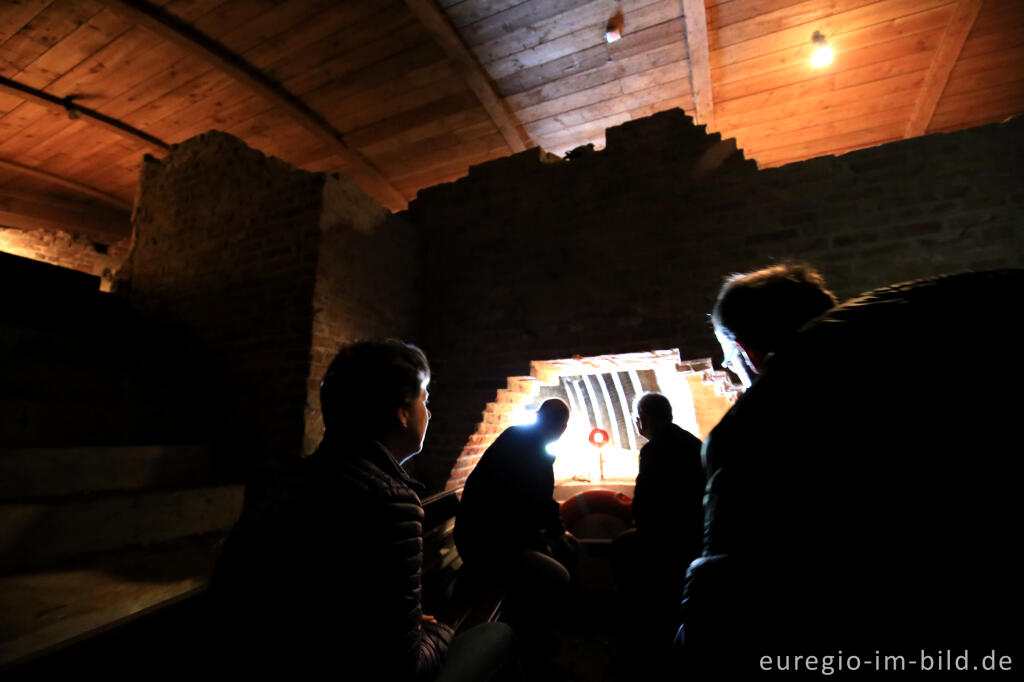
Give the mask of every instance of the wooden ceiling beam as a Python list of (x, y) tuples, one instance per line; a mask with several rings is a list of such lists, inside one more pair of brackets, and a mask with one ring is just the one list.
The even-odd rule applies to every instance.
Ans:
[(976, 20), (982, 4), (982, 0), (960, 0), (953, 12), (940, 43), (935, 52), (904, 135), (907, 139), (925, 134), (930, 124), (937, 105), (970, 32)]
[(520, 133), (521, 127), (507, 103), (496, 93), (487, 74), (433, 0), (405, 0), (406, 5), (452, 61), (456, 64), (466, 82), (488, 114), (513, 152), (520, 152), (533, 145), (527, 136), (525, 141)]
[(62, 231), (82, 234), (102, 243), (112, 243), (129, 237), (131, 233), (130, 213), (126, 210), (116, 210), (108, 207), (68, 201), (43, 194), (13, 193), (0, 190), (0, 224), (23, 229), (41, 229), (49, 231)]
[(56, 184), (74, 191), (79, 192), (100, 200), (113, 207), (124, 210), (130, 210), (130, 204), (119, 198), (73, 180), (32, 167), (23, 165), (6, 159), (0, 159), (0, 169), (8, 170)]
[(311, 133), (334, 149), (356, 175), (353, 179), (363, 185), (364, 190), (390, 209), (399, 210), (405, 207), (406, 200), (368, 160), (345, 143), (340, 132), (298, 98), (266, 75), (214, 40), (160, 8), (137, 0), (100, 0), (104, 5), (124, 18), (150, 31), (162, 39), (176, 45), (191, 55), (199, 58), (214, 68), (228, 75), (269, 102), (285, 111)]
[(706, 14), (704, 0), (682, 0), (687, 49), (689, 54), (691, 89), (697, 123), (705, 125), (710, 129), (715, 127), (713, 93), (712, 88)]
[(159, 154), (165, 153), (169, 147), (167, 143), (119, 120), (100, 113), (92, 109), (78, 105), (72, 97), (61, 98), (25, 85), (4, 77), (0, 77), (0, 91), (44, 107), (50, 110), (65, 113), (72, 119), (80, 118), (87, 122), (101, 127), (117, 135), (139, 144)]

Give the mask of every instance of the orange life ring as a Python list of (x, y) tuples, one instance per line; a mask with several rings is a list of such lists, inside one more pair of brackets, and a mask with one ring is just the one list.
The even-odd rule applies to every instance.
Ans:
[(601, 449), (609, 443), (610, 437), (607, 431), (599, 428), (594, 428), (589, 435), (589, 442), (593, 445)]
[(632, 524), (632, 498), (622, 493), (604, 489), (591, 489), (569, 498), (560, 505), (560, 515), (568, 530), (579, 537), (602, 537), (609, 534), (613, 536), (629, 528)]

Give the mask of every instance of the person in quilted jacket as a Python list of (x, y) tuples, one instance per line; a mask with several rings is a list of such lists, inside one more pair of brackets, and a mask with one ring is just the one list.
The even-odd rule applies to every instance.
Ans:
[(515, 669), (516, 647), (510, 628), (501, 624), (481, 625), (460, 637), (472, 640), (459, 646), (460, 655), (448, 656), (454, 632), (421, 609), (422, 534), (423, 510), (418, 494), (423, 489), (401, 466), (421, 450), (431, 414), (427, 406), (430, 371), (426, 358), (419, 348), (396, 340), (355, 342), (342, 347), (326, 372), (320, 389), (325, 435), (316, 452), (302, 461), (287, 499), (279, 505), (256, 539), (249, 537), (243, 551), (225, 550), (220, 582), (236, 595), (235, 604), (248, 637), (247, 660), (296, 673), (333, 669), (344, 678), (426, 682), (438, 679), (497, 679), (498, 671)]
[[(689, 569), (679, 641), (693, 666), (716, 672), (758, 673), (793, 669), (799, 654), (823, 671), (824, 662), (871, 670), (886, 664), (913, 671), (952, 665), (984, 666), (983, 656), (1019, 660), (1020, 554), (1016, 548), (1020, 514), (1019, 475), (1013, 474), (1019, 449), (1019, 403), (1012, 395), (1024, 379), (1023, 365), (1002, 352), (1019, 344), (1012, 303), (1024, 297), (1024, 270), (957, 273), (881, 287), (826, 310), (802, 305), (809, 299), (825, 307), (826, 294), (792, 295), (789, 313), (775, 315), (763, 305), (752, 305), (741, 317), (713, 316), (718, 331), (737, 346), (742, 360), (758, 377), (705, 440), (704, 452), (708, 474), (704, 553)], [(991, 366), (1002, 390), (994, 396), (963, 368), (978, 362)], [(788, 321), (788, 332), (777, 337), (756, 335)], [(773, 273), (758, 271), (739, 281), (761, 281)]]

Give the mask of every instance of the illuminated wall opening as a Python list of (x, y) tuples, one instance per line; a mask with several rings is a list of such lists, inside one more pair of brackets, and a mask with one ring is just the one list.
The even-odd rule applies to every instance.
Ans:
[[(446, 489), (460, 488), (486, 449), (506, 427), (532, 422), (536, 410), (544, 400), (553, 397), (564, 399), (571, 407), (571, 418), (565, 434), (548, 449), (555, 458), (556, 499), (561, 500), (588, 489), (605, 488), (630, 493), (637, 473), (639, 450), (646, 441), (635, 430), (632, 413), (634, 397), (646, 391), (657, 391), (667, 396), (672, 403), (675, 423), (703, 439), (734, 401), (740, 389), (724, 371), (715, 371), (709, 358), (682, 361), (678, 349), (538, 361), (531, 362), (531, 376), (508, 378), (508, 387), (498, 391), (493, 403), (488, 403), (481, 420), (451, 471)], [(607, 434), (607, 444), (597, 448), (591, 436), (596, 428)]]

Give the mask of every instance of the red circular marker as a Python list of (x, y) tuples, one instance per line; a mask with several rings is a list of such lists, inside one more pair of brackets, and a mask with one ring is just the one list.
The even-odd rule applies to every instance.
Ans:
[(594, 428), (589, 435), (589, 442), (593, 445), (599, 448), (606, 446), (609, 441), (609, 434), (601, 428)]

